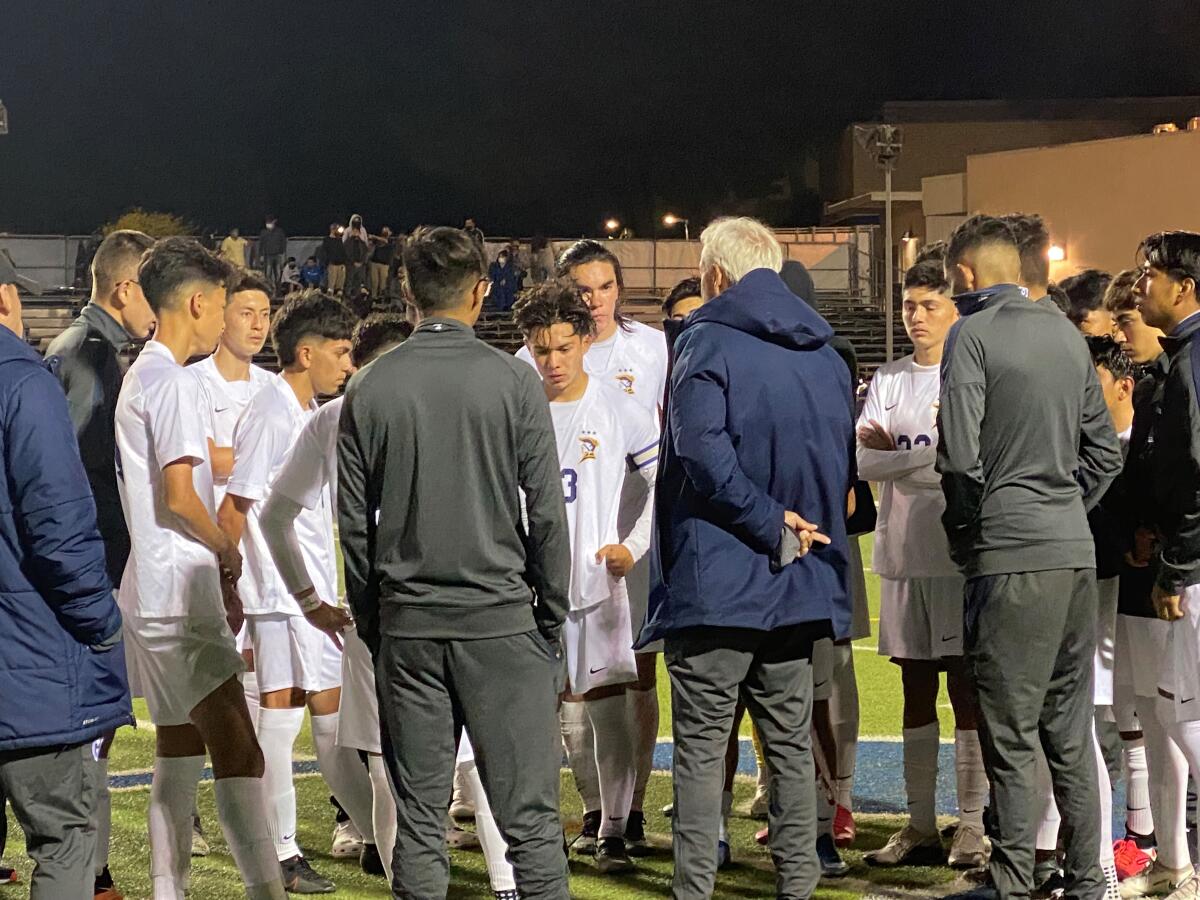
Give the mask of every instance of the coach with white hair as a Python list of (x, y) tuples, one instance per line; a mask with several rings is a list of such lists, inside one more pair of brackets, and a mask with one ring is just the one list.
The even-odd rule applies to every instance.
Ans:
[(853, 400), (848, 370), (828, 343), (834, 332), (819, 314), (798, 299), (781, 280), (782, 250), (773, 234), (755, 219), (717, 219), (701, 234), (701, 291), (706, 303), (689, 317), (677, 339), (656, 496), (657, 523), (652, 558), (652, 595), (639, 646), (663, 637), (671, 684), (674, 731), (674, 897), (693, 899), (713, 894), (725, 749), (739, 694), (761, 734), (770, 771), (770, 838), (780, 898), (807, 898), (819, 882), (813, 763), (810, 745), (813, 640), (848, 634), (846, 506), (854, 455)]

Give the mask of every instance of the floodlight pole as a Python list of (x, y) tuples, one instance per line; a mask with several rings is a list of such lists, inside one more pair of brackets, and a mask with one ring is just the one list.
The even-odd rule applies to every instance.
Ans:
[(886, 331), (885, 348), (886, 362), (891, 363), (894, 357), (894, 304), (893, 233), (892, 198), (892, 172), (895, 161), (888, 161), (885, 167), (885, 294), (886, 301), (885, 314), (885, 323)]

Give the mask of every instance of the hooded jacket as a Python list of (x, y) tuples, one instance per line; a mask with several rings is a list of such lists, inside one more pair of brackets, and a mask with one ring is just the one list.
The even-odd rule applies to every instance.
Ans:
[[(834, 333), (826, 321), (793, 294), (774, 271), (759, 268), (687, 317), (676, 343), (656, 491), (657, 522), (653, 541), (649, 611), (638, 647), (690, 626), (710, 626), (770, 630), (807, 622), (829, 621), (835, 636), (846, 636), (851, 623), (847, 586), (846, 496), (854, 477), (853, 401), (848, 369), (828, 343)], [(833, 542), (779, 568), (771, 564), (782, 535), (785, 509), (818, 524)]]
[(96, 511), (61, 387), (34, 350), (6, 328), (0, 327), (0, 634), (0, 752), (80, 744), (133, 721), (121, 636), (121, 619), (106, 572), (105, 549), (96, 525)]

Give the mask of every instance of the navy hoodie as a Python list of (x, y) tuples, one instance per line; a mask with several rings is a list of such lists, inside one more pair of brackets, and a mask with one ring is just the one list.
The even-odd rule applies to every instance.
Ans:
[[(798, 299), (774, 271), (758, 268), (686, 318), (676, 344), (656, 490), (656, 526), (652, 548), (652, 588), (647, 618), (638, 647), (690, 626), (712, 626), (770, 630), (802, 623), (828, 621), (835, 637), (847, 636), (852, 613), (847, 584), (846, 498), (855, 477), (853, 399), (848, 369), (828, 343), (834, 332), (817, 312)], [(796, 511), (832, 538), (831, 546), (818, 545), (806, 556), (774, 571), (770, 561), (780, 542), (785, 510)]]

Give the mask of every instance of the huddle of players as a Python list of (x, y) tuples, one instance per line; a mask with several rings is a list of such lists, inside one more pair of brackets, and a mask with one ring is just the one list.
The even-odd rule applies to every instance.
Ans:
[[(1191, 339), (1200, 326), (1200, 235), (1180, 231), (1149, 236), (1138, 249), (1138, 267), (1112, 276), (1091, 270), (1049, 286), (1048, 235), (1038, 216), (1005, 216), (1021, 252), (1022, 284), (1031, 302), (1054, 303), (1077, 325), (1088, 344), (1109, 414), (1126, 456), (1125, 470), (1088, 516), (1095, 543), (1099, 608), (1093, 673), (1097, 721), (1115, 722), (1120, 735), (1127, 801), (1125, 837), (1112, 840), (1111, 786), (1101, 747), (1093, 729), (1101, 805), (1099, 859), (1112, 896), (1131, 897), (1173, 893), (1193, 898), (1199, 893), (1187, 842), (1185, 811), (1189, 765), (1200, 771), (1200, 716), (1188, 705), (1200, 691), (1200, 598), (1192, 584), (1200, 579), (1200, 550), (1196, 530), (1200, 507), (1200, 442), (1196, 428), (1200, 344)], [(915, 353), (877, 370), (858, 425), (859, 473), (882, 486), (873, 564), (881, 579), (879, 652), (900, 665), (904, 690), (904, 773), (910, 817), (905, 827), (865, 860), (876, 865), (935, 863), (945, 859), (934, 813), (938, 752), (937, 693), (939, 671), (945, 671), (956, 724), (955, 745), (960, 817), (949, 859), (952, 866), (965, 829), (973, 847), (987, 848), (980, 816), (988, 788), (980, 757), (972, 689), (962, 663), (963, 581), (951, 561), (939, 520), (945, 505), (934, 466), (941, 358), (947, 334), (959, 317), (943, 269), (944, 248), (934, 244), (923, 253), (904, 279), (903, 320)], [(1038, 760), (1042, 814), (1036, 835), (1035, 896), (1056, 897), (1065, 886), (1058, 856), (1060, 821), (1045, 760)]]

